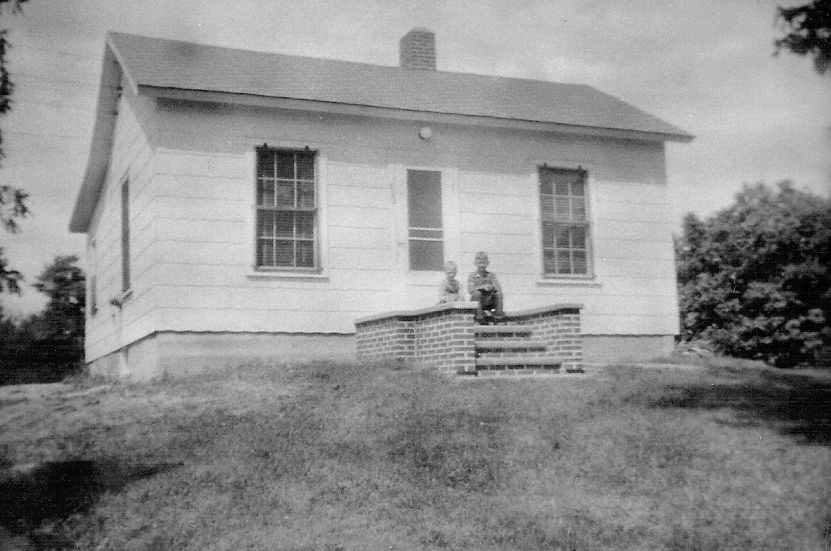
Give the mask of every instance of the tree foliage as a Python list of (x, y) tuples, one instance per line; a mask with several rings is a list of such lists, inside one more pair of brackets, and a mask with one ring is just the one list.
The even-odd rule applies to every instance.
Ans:
[[(0, 222), (7, 231), (14, 232), (18, 231), (17, 219), (26, 216), (28, 212), (25, 202), (27, 194), (18, 188), (5, 184), (0, 184)], [(13, 86), (7, 66), (7, 51), (11, 47), (6, 38), (7, 29), (0, 29), (0, 115), (7, 113), (11, 108), (11, 97), (13, 90)], [(19, 293), (22, 274), (18, 271), (11, 268), (5, 255), (4, 249), (0, 246), (0, 293), (7, 292)], [(0, 0), (0, 16), (3, 12), (3, 8), (7, 5), (11, 6), (11, 13), (20, 12), (21, 4), (28, 0)], [(4, 156), (2, 134), (0, 131), (0, 162)]]
[(813, 57), (816, 71), (820, 74), (824, 74), (831, 66), (831, 0), (814, 0), (806, 4), (790, 8), (779, 7), (777, 17), (782, 23), (787, 34), (783, 38), (775, 40), (776, 53), (786, 49), (797, 55), (809, 55)]
[(58, 256), (37, 278), (37, 282), (33, 284), (36, 289), (48, 296), (49, 300), (42, 315), (44, 322), (44, 336), (51, 338), (74, 339), (82, 339), (84, 334), (85, 308), (85, 276), (82, 269), (76, 265), (78, 257), (74, 255), (68, 256)]
[(32, 382), (43, 382), (59, 380), (82, 365), (85, 316), (85, 275), (77, 264), (78, 256), (57, 256), (53, 262), (44, 269), (33, 286), (50, 299), (41, 313), (18, 322), (0, 319), (0, 384)]
[(794, 189), (789, 182), (782, 182), (776, 190), (762, 184), (743, 187), (732, 205), (703, 221), (691, 213), (684, 218), (682, 236), (676, 239), (676, 255), (682, 323), (682, 336), (685, 340), (708, 339), (723, 353), (745, 358), (761, 359), (782, 367), (804, 364), (824, 364), (831, 359), (831, 279), (831, 201), (804, 191)]

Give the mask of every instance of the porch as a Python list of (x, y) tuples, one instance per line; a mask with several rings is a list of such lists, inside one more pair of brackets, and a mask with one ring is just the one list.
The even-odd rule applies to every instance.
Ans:
[(580, 327), (581, 304), (558, 304), (527, 310), (506, 313), (505, 320), (497, 325), (478, 325), (474, 320), (477, 305), (473, 302), (454, 302), (416, 310), (387, 312), (355, 320), (357, 360), (363, 362), (388, 360), (407, 361), (448, 373), (463, 375), (509, 375), (527, 373), (581, 372), (583, 366)]

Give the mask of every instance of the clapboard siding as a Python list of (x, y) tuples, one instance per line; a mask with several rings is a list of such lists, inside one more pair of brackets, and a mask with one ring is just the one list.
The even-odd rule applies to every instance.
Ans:
[[(674, 254), (669, 237), (662, 241), (644, 238), (632, 239), (623, 239), (616, 237), (606, 237), (594, 241), (595, 257), (603, 257), (612, 260), (623, 260), (628, 261), (634, 259), (649, 263), (659, 260), (674, 260)], [(655, 273), (665, 273), (662, 270)]]
[(459, 202), (463, 213), (470, 213), (508, 215), (527, 216), (529, 212), (529, 206), (528, 201), (529, 195), (526, 191), (526, 195), (505, 195), (491, 194), (461, 193)]
[[(243, 327), (245, 332), (321, 333), (321, 327), (325, 327), (329, 333), (354, 333), (353, 319), (369, 314), (367, 310), (341, 311), (336, 312), (330, 311), (319, 312), (307, 310), (289, 311), (281, 309), (272, 310), (218, 309), (205, 306), (191, 309), (175, 308), (159, 308), (159, 325), (169, 331), (199, 331), (212, 332), (217, 330), (216, 319), (222, 319), (226, 327)], [(223, 329), (223, 331), (235, 331), (232, 329)], [(275, 327), (275, 320), (280, 323)]]
[[(225, 286), (197, 285), (196, 290), (190, 283), (180, 285), (159, 285), (156, 290), (160, 303), (172, 308), (197, 309), (203, 307), (226, 310), (258, 310), (336, 312), (347, 310), (355, 311), (365, 307), (371, 310), (384, 307), (383, 302), (390, 297), (375, 290), (364, 290), (352, 289), (342, 297), (343, 291), (323, 288), (307, 295), (300, 293), (294, 288), (272, 289), (264, 293), (262, 287), (244, 287), (232, 290)], [(190, 299), (193, 294), (198, 295), (199, 301), (195, 302)]]
[(360, 206), (340, 206), (337, 208), (330, 208), (328, 215), (328, 219), (330, 227), (335, 228), (347, 228), (392, 229), (394, 222), (393, 213), (391, 209)]
[[(93, 214), (88, 233), (87, 262), (88, 282), (94, 274), (96, 279), (95, 300), (98, 309), (94, 313), (90, 307), (93, 298), (88, 296), (86, 330), (86, 361), (92, 361), (154, 331), (154, 303), (152, 299), (152, 281), (145, 276), (155, 261), (153, 246), (156, 236), (153, 220), (151, 180), (153, 153), (145, 128), (153, 111), (153, 101), (147, 98), (131, 96), (127, 90), (119, 103), (110, 162), (102, 191)], [(129, 182), (131, 292), (120, 308), (109, 303), (114, 299), (122, 300), (121, 227), (121, 185), (126, 178)]]
[[(104, 209), (97, 224), (99, 277), (99, 295), (116, 294), (120, 284), (118, 202), (118, 176), (139, 157), (146, 168), (136, 175), (135, 270), (141, 270), (132, 299), (119, 314), (125, 324), (120, 338), (140, 338), (142, 331), (202, 331), (350, 333), (354, 318), (400, 307), (424, 306), (436, 302), (440, 272), (408, 272), (406, 168), (437, 170), (442, 173), (446, 260), (456, 260), (463, 284), (477, 250), (486, 250), (505, 288), (507, 309), (520, 309), (560, 302), (584, 303), (582, 330), (589, 334), (672, 334), (677, 332), (677, 305), (662, 144), (435, 124), (431, 140), (418, 139), (418, 123), (247, 107), (221, 106), (163, 100), (136, 106), (143, 123), (120, 122)], [(255, 182), (255, 147), (264, 143), (277, 147), (306, 148), (318, 152), (320, 273), (309, 274), (260, 272), (254, 270)], [(537, 171), (542, 164), (586, 168), (589, 172), (589, 205), (594, 277), (543, 281), (541, 270), (540, 222)], [(93, 330), (90, 349), (96, 354), (113, 349), (118, 339)]]
[(239, 200), (247, 196), (248, 187), (254, 184), (242, 178), (235, 179), (200, 176), (161, 174), (156, 173), (152, 178), (156, 187), (155, 197), (165, 197), (185, 199), (202, 199), (209, 198), (215, 200)]
[(380, 192), (375, 188), (356, 188), (340, 185), (329, 185), (327, 188), (327, 204), (331, 207), (343, 206), (354, 207), (361, 207), (375, 209), (385, 209), (389, 207), (390, 199), (389, 194)]

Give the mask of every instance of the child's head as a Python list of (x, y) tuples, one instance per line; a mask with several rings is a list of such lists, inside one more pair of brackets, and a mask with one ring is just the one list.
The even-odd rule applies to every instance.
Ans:
[(447, 276), (447, 277), (452, 279), (456, 276), (457, 272), (457, 267), (456, 263), (452, 261), (447, 261), (444, 266), (444, 272)]
[(475, 254), (474, 265), (480, 270), (484, 270), (489, 264), (488, 254), (483, 251), (480, 251)]

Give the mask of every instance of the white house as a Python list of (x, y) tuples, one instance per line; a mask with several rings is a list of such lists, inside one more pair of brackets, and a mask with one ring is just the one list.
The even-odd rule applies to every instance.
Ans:
[(527, 309), (554, 303), (581, 303), (583, 351), (587, 363), (622, 356), (650, 357), (669, 350), (678, 331), (678, 312), (663, 142), (693, 139), (682, 130), (588, 86), (436, 71), (433, 33), (415, 28), (400, 41), (400, 68), (248, 51), (116, 33), (107, 34), (93, 140), (87, 169), (71, 219), (70, 231), (87, 233), (88, 294), (85, 360), (98, 372), (135, 377), (177, 372), (257, 356), (285, 359), (354, 358), (354, 320), (380, 312), (434, 305), (444, 260), (457, 261), (463, 281), (477, 250), (485, 250), (504, 287), (506, 310)]

